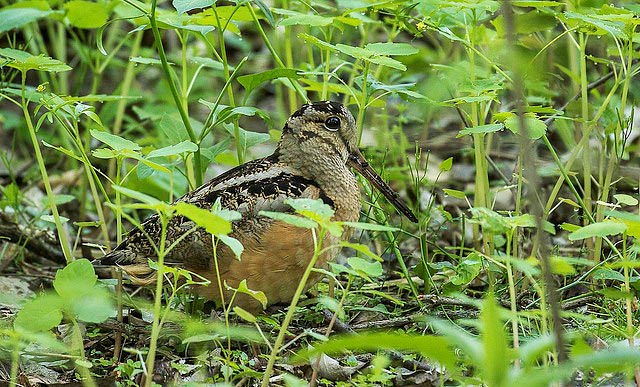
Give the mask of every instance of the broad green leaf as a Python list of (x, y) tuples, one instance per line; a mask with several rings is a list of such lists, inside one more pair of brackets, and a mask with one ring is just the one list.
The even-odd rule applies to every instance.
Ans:
[(365, 49), (369, 50), (379, 55), (400, 56), (413, 55), (418, 53), (420, 51), (418, 49), (410, 44), (406, 43), (397, 43), (390, 42), (386, 43), (370, 43), (365, 45)]
[(617, 202), (623, 205), (630, 206), (637, 206), (638, 204), (638, 199), (630, 195), (624, 194), (617, 194), (613, 195)]
[(90, 130), (91, 135), (93, 137), (109, 146), (113, 149), (117, 151), (127, 150), (131, 150), (136, 151), (141, 149), (140, 145), (134, 142), (116, 135), (107, 132), (95, 130)]
[(333, 18), (319, 15), (311, 14), (298, 14), (287, 17), (278, 23), (281, 26), (301, 25), (313, 27), (323, 27), (329, 25), (333, 23)]
[(198, 147), (197, 145), (190, 141), (183, 141), (179, 143), (174, 145), (173, 145), (154, 150), (148, 153), (146, 158), (162, 157), (179, 155), (185, 153), (192, 153), (197, 151)]
[(606, 268), (598, 268), (592, 272), (591, 277), (596, 280), (610, 280), (621, 281), (621, 282), (625, 280), (624, 276), (620, 272)]
[(378, 277), (382, 275), (383, 271), (381, 263), (377, 261), (371, 261), (356, 257), (347, 258), (347, 262), (352, 268), (358, 272), (363, 273), (368, 277)]
[(499, 308), (495, 302), (493, 294), (489, 293), (483, 302), (480, 315), (480, 327), (483, 346), (483, 355), (481, 359), (474, 359), (481, 368), (481, 372), (483, 376), (483, 381), (490, 386), (496, 386), (507, 385), (510, 360), (508, 343), (502, 319), (499, 314)]
[(173, 6), (178, 12), (180, 14), (196, 9), (209, 7), (213, 5), (213, 0), (173, 0), (172, 3)]
[(502, 130), (504, 128), (504, 124), (499, 123), (495, 124), (482, 125), (460, 130), (456, 136), (458, 138), (462, 137), (466, 135), (479, 134), (483, 134), (495, 132)]
[(0, 48), (0, 56), (9, 59), (10, 61), (4, 65), (15, 68), (21, 71), (35, 70), (49, 72), (59, 72), (72, 70), (72, 68), (60, 61), (43, 55), (35, 56), (24, 51), (8, 48)]
[(533, 0), (516, 0), (511, 2), (513, 5), (519, 7), (533, 7), (537, 8), (542, 7), (552, 7), (564, 5), (564, 3), (556, 1)]
[(399, 229), (391, 226), (371, 223), (357, 222), (342, 222), (343, 225), (363, 230), (374, 231), (389, 231), (394, 232), (399, 230)]
[(250, 323), (254, 323), (257, 321), (255, 316), (249, 312), (238, 306), (234, 306), (233, 309), (234, 312), (237, 316)]
[[(190, 57), (188, 60), (192, 63), (201, 66), (215, 70), (221, 71), (224, 70), (224, 65), (220, 62), (208, 57)], [(234, 66), (229, 66), (229, 70), (232, 71), (234, 70)]]
[(40, 295), (24, 304), (23, 308), (19, 311), (13, 324), (17, 332), (46, 332), (60, 324), (62, 320), (62, 300), (58, 295), (50, 293), (48, 294)]
[(334, 213), (334, 211), (329, 205), (325, 204), (322, 200), (318, 199), (298, 198), (289, 198), (285, 199), (285, 203), (291, 206), (296, 212), (304, 214), (305, 213), (311, 213), (319, 215), (321, 218), (328, 219), (332, 217)]
[(100, 323), (104, 321), (108, 318), (116, 316), (116, 310), (109, 291), (103, 287), (93, 286), (88, 292), (76, 293), (73, 297), (64, 299), (65, 308), (75, 315), (77, 319), (87, 322)]
[(104, 25), (109, 17), (108, 13), (107, 4), (102, 2), (95, 2), (83, 0), (72, 0), (65, 3), (64, 6), (67, 12), (66, 16), (71, 25), (79, 28), (92, 29), (98, 28)]
[(473, 216), (469, 221), (481, 225), (484, 231), (494, 234), (504, 234), (511, 228), (506, 218), (495, 212), (487, 208), (481, 207), (475, 207), (470, 210)]
[(614, 210), (609, 210), (605, 209), (604, 214), (613, 218), (625, 224), (627, 227), (626, 233), (630, 236), (632, 236), (636, 238), (640, 238), (640, 216), (636, 214)]
[(93, 288), (97, 281), (97, 276), (91, 263), (86, 259), (79, 259), (70, 263), (65, 267), (57, 271), (53, 284), (56, 291), (65, 302), (79, 295), (90, 292)]
[(627, 225), (623, 223), (617, 222), (607, 221), (590, 224), (586, 226), (582, 227), (568, 235), (569, 240), (573, 241), (580, 240), (593, 237), (604, 237), (612, 235), (616, 235), (621, 234), (627, 230)]
[[(525, 116), (524, 121), (527, 131), (527, 136), (531, 139), (538, 139), (545, 135), (547, 128), (543, 121), (535, 117)], [(504, 122), (505, 127), (517, 135), (520, 131), (520, 122), (518, 117), (515, 115), (506, 119)]]
[(449, 157), (441, 162), (439, 166), (439, 170), (443, 172), (447, 172), (451, 170), (453, 161), (453, 157)]
[(112, 185), (113, 189), (127, 196), (137, 200), (140, 202), (151, 205), (157, 205), (163, 202), (155, 198), (140, 192), (122, 186)]
[(351, 46), (342, 44), (336, 44), (335, 49), (354, 58), (364, 60), (373, 63), (403, 71), (406, 71), (406, 66), (400, 62), (394, 59), (379, 54), (373, 51), (364, 48)]
[(451, 369), (455, 369), (456, 356), (450, 347), (447, 339), (439, 336), (420, 335), (405, 333), (369, 333), (365, 332), (357, 335), (337, 336), (332, 336), (329, 341), (325, 342), (315, 343), (313, 349), (309, 350), (302, 350), (295, 356), (294, 360), (299, 362), (312, 356), (322, 353), (326, 354), (339, 353), (345, 350), (358, 351), (377, 351), (382, 349), (386, 349), (420, 353), (426, 357), (432, 360), (440, 363)]
[(208, 233), (215, 235), (226, 235), (232, 231), (231, 223), (218, 215), (211, 212), (211, 211), (201, 208), (189, 203), (182, 202), (178, 202), (175, 207), (177, 213), (186, 217), (195, 222), (199, 226), (205, 228)]
[(473, 252), (468, 255), (461, 261), (458, 264), (455, 268), (456, 274), (455, 276), (451, 277), (450, 281), (455, 285), (465, 285), (469, 283), (477, 277), (480, 272), (482, 268), (482, 259), (479, 253)]
[(457, 190), (444, 188), (443, 191), (446, 195), (459, 199), (465, 199), (466, 195), (464, 192)]
[(260, 302), (264, 309), (266, 308), (268, 300), (264, 292), (250, 289), (247, 285), (246, 280), (243, 279), (239, 284), (237, 289), (232, 288), (225, 284), (227, 287), (240, 293), (246, 294), (250, 296), (256, 300)]
[(158, 125), (165, 136), (172, 141), (190, 141), (189, 135), (187, 131), (183, 122), (177, 114), (164, 113), (158, 124)]
[(218, 237), (220, 240), (222, 242), (230, 248), (234, 254), (236, 258), (240, 258), (243, 251), (244, 251), (244, 247), (238, 239), (223, 234), (219, 234)]
[(0, 10), (0, 33), (12, 30), (23, 26), (39, 19), (48, 17), (55, 11), (30, 8), (4, 8)]
[(259, 214), (261, 216), (265, 216), (273, 219), (282, 221), (297, 227), (306, 228), (310, 229), (318, 227), (318, 224), (314, 221), (310, 219), (297, 215), (287, 213), (266, 211), (260, 211)]
[(264, 82), (279, 78), (287, 78), (295, 80), (301, 77), (298, 74), (297, 70), (293, 69), (281, 68), (269, 70), (259, 73), (241, 76), (237, 78), (238, 82), (244, 87), (247, 93), (250, 93), (256, 88)]
[(371, 251), (367, 245), (358, 243), (354, 243), (346, 241), (340, 241), (340, 245), (343, 247), (350, 248), (355, 250), (374, 260), (381, 262), (384, 260), (376, 254)]

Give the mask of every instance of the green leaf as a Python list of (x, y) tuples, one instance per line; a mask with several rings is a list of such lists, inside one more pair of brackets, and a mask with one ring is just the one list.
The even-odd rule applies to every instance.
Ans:
[[(542, 137), (546, 132), (547, 128), (543, 121), (535, 117), (525, 116), (524, 119), (524, 123), (527, 129), (527, 136), (531, 139), (538, 139)], [(518, 134), (520, 130), (520, 122), (518, 116), (514, 115), (505, 120), (504, 123), (505, 127), (514, 133)]]
[(178, 12), (178, 14), (182, 14), (192, 10), (197, 9), (209, 7), (213, 5), (213, 0), (172, 0), (172, 4)]
[(266, 308), (268, 300), (264, 292), (260, 291), (253, 290), (248, 288), (246, 281), (243, 279), (239, 284), (237, 289), (232, 288), (225, 284), (226, 287), (241, 293), (246, 294), (250, 296), (261, 303), (262, 307)]
[(23, 26), (39, 19), (48, 17), (50, 15), (55, 12), (48, 10), (43, 10), (31, 8), (11, 8), (9, 9), (5, 8), (0, 11), (0, 33), (12, 30)]
[(420, 51), (415, 47), (410, 44), (406, 43), (398, 43), (389, 42), (385, 43), (369, 43), (364, 48), (380, 55), (399, 56), (413, 55), (418, 53)]
[(439, 168), (440, 171), (443, 172), (447, 172), (451, 170), (453, 161), (453, 157), (449, 157), (440, 163)]
[(238, 82), (244, 87), (247, 93), (250, 93), (256, 88), (264, 82), (279, 78), (286, 78), (295, 80), (300, 78), (300, 76), (295, 69), (279, 68), (265, 71), (260, 73), (241, 76), (237, 78)]
[(53, 284), (56, 291), (65, 302), (70, 299), (76, 297), (80, 294), (84, 294), (90, 292), (96, 283), (97, 279), (93, 266), (87, 259), (79, 259), (70, 263), (65, 267), (57, 271)]
[[(275, 27), (276, 25), (275, 19), (269, 7), (261, 0), (253, 0), (253, 3), (256, 4), (261, 11), (264, 16), (271, 27)], [(250, 6), (252, 5), (247, 5)]]
[(238, 239), (223, 234), (219, 234), (218, 237), (221, 241), (231, 249), (235, 256), (239, 259), (244, 249), (243, 245), (241, 243)]
[(466, 198), (466, 194), (462, 191), (451, 189), (443, 188), (443, 192), (447, 195), (458, 199), (464, 199)]
[(384, 260), (376, 254), (371, 251), (367, 245), (358, 243), (354, 243), (346, 241), (340, 241), (340, 245), (343, 247), (350, 248), (355, 250), (374, 260), (381, 262)]
[(183, 122), (177, 114), (172, 114), (164, 113), (158, 124), (165, 137), (173, 141), (190, 141), (189, 135), (185, 127)]
[(60, 61), (43, 55), (35, 56), (24, 51), (8, 48), (0, 48), (0, 56), (9, 59), (10, 61), (4, 65), (15, 68), (21, 71), (35, 70), (49, 72), (59, 72), (72, 70), (72, 68)]
[(75, 315), (77, 319), (87, 322), (96, 323), (100, 323), (111, 317), (116, 317), (116, 310), (109, 291), (102, 287), (95, 286), (86, 292), (78, 293), (71, 298), (65, 300), (65, 308)]
[(90, 29), (98, 28), (104, 25), (108, 18), (108, 12), (106, 3), (100, 2), (95, 2), (83, 0), (72, 0), (65, 3), (64, 7), (67, 11), (66, 17), (71, 25), (79, 28)]
[(231, 222), (230, 222), (218, 215), (213, 213), (208, 210), (201, 208), (189, 203), (182, 202), (178, 202), (175, 207), (177, 213), (186, 217), (195, 222), (199, 226), (205, 228), (208, 233), (215, 235), (226, 235), (232, 231)]
[(480, 315), (480, 329), (482, 334), (483, 354), (481, 359), (474, 359), (480, 366), (483, 377), (483, 381), (488, 385), (493, 386), (507, 385), (510, 360), (507, 339), (502, 319), (499, 314), (499, 308), (494, 300), (493, 294), (489, 293), (483, 302)]
[(301, 25), (313, 27), (323, 27), (329, 25), (333, 23), (333, 18), (314, 14), (298, 14), (287, 17), (278, 23), (281, 26)]
[(127, 150), (131, 150), (136, 151), (141, 149), (140, 145), (134, 142), (116, 135), (107, 132), (95, 130), (90, 130), (91, 136), (111, 147), (113, 149), (117, 151)]
[(259, 214), (261, 216), (265, 216), (273, 219), (282, 221), (297, 227), (312, 229), (313, 228), (317, 228), (318, 224), (312, 220), (301, 216), (287, 213), (266, 211), (260, 211)]
[(496, 212), (484, 207), (475, 207), (470, 210), (473, 216), (469, 221), (473, 223), (480, 224), (484, 231), (494, 234), (504, 234), (511, 228), (506, 218)]
[(480, 254), (473, 252), (468, 255), (455, 267), (456, 275), (450, 278), (451, 283), (455, 285), (465, 285), (469, 283), (477, 277), (480, 272), (482, 268), (482, 260)]
[(638, 199), (632, 196), (625, 194), (617, 194), (613, 195), (617, 202), (623, 205), (630, 206), (637, 206), (638, 204)]
[(373, 51), (369, 50), (365, 48), (358, 47), (354, 47), (347, 45), (341, 44), (337, 44), (335, 47), (337, 50), (354, 58), (364, 60), (373, 63), (403, 71), (406, 71), (406, 66), (400, 62), (387, 56), (383, 56)]
[(504, 125), (500, 123), (491, 124), (476, 126), (470, 128), (466, 128), (462, 130), (460, 130), (456, 136), (458, 138), (462, 137), (466, 135), (479, 134), (483, 134), (495, 132), (502, 130), (504, 127)]
[(185, 153), (192, 153), (197, 151), (198, 146), (192, 142), (187, 140), (174, 145), (169, 146), (158, 149), (152, 151), (147, 154), (146, 158), (162, 157), (179, 155)]
[(49, 293), (37, 297), (27, 302), (18, 313), (14, 322), (14, 329), (19, 332), (46, 332), (60, 324), (62, 320), (62, 300), (58, 295)]
[(347, 262), (351, 268), (362, 274), (366, 274), (365, 278), (372, 277), (378, 277), (382, 275), (383, 269), (381, 263), (377, 261), (371, 261), (356, 257), (347, 258)]
[(255, 316), (249, 312), (238, 306), (234, 306), (233, 309), (234, 313), (239, 317), (244, 320), (250, 323), (255, 323), (257, 320)]
[(127, 196), (137, 200), (140, 202), (151, 205), (157, 205), (163, 202), (155, 198), (140, 192), (124, 187), (116, 185), (113, 185), (112, 188), (117, 191)]
[(299, 362), (312, 356), (322, 353), (326, 354), (339, 353), (345, 350), (358, 351), (377, 351), (383, 349), (388, 349), (411, 352), (417, 352), (434, 361), (438, 362), (451, 369), (455, 369), (455, 363), (456, 357), (449, 345), (447, 339), (442, 337), (404, 333), (371, 333), (366, 332), (356, 335), (332, 336), (330, 340), (326, 342), (314, 343), (312, 350), (303, 350), (297, 353), (293, 361)]
[(582, 227), (568, 235), (569, 240), (573, 241), (580, 240), (593, 237), (604, 237), (612, 235), (616, 235), (621, 234), (627, 230), (627, 225), (623, 223), (610, 221), (604, 221), (590, 224), (586, 226)]
[(390, 231), (392, 232), (399, 231), (399, 229), (391, 226), (371, 223), (357, 222), (342, 222), (343, 225), (363, 230), (374, 231)]

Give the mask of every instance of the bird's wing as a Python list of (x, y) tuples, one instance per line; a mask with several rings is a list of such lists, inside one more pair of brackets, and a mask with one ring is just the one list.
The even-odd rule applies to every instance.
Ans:
[[(273, 156), (243, 164), (224, 173), (178, 199), (173, 203), (182, 202), (189, 203), (208, 210), (219, 199), (223, 208), (240, 212), (242, 216), (241, 220), (234, 222), (234, 231), (243, 235), (251, 235), (258, 238), (264, 227), (268, 226), (269, 221), (258, 215), (260, 211), (290, 212), (291, 208), (284, 201), (288, 198), (320, 198), (328, 204), (334, 204), (314, 182), (301, 176), (290, 168), (277, 162)], [(157, 257), (155, 246), (159, 244), (162, 228), (159, 217), (156, 213), (142, 223), (142, 228), (132, 230), (124, 241), (114, 250), (100, 259), (102, 264), (144, 264), (148, 258)], [(167, 262), (177, 262), (197, 260), (201, 254), (211, 255), (210, 239), (202, 229), (196, 229), (194, 222), (183, 216), (174, 216), (167, 225), (165, 246), (170, 246), (174, 241), (183, 238), (166, 257)]]

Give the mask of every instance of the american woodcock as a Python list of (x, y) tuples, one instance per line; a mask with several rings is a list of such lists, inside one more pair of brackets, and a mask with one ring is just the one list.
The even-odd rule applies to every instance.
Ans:
[[(233, 222), (232, 235), (243, 244), (244, 250), (239, 261), (226, 245), (218, 244), (216, 252), (220, 278), (234, 288), (245, 278), (250, 289), (264, 291), (270, 304), (288, 302), (292, 299), (298, 283), (313, 255), (314, 245), (310, 231), (259, 215), (260, 211), (294, 212), (284, 201), (288, 198), (320, 198), (334, 209), (334, 221), (358, 221), (361, 206), (359, 187), (351, 167), (358, 171), (410, 220), (417, 223), (417, 218), (393, 190), (385, 183), (364, 158), (357, 146), (357, 134), (355, 121), (351, 113), (340, 103), (324, 101), (304, 105), (287, 120), (275, 152), (270, 156), (245, 163), (226, 172), (179, 198), (176, 202), (187, 202), (209, 210), (218, 199), (223, 208), (239, 211), (243, 219)], [(139, 285), (155, 281), (154, 271), (148, 266), (148, 259), (157, 257), (150, 239), (157, 245), (161, 228), (158, 217), (154, 214), (143, 223), (143, 230), (136, 229), (115, 249), (100, 259), (102, 264), (121, 266)], [(178, 265), (211, 280), (211, 285), (196, 289), (204, 297), (220, 302), (222, 298), (216, 276), (212, 239), (205, 229), (200, 228), (190, 233), (171, 250), (165, 258), (165, 263)], [(195, 227), (194, 223), (185, 217), (177, 216), (171, 219), (167, 228), (166, 247)], [(250, 296), (237, 294), (234, 304), (253, 311), (262, 309)], [(319, 257), (316, 266), (321, 266), (336, 256), (339, 249), (328, 249)], [(330, 246), (338, 243), (338, 239), (328, 234), (322, 246)], [(310, 286), (320, 278), (314, 274), (306, 285)], [(225, 290), (224, 300), (229, 301), (231, 293)]]

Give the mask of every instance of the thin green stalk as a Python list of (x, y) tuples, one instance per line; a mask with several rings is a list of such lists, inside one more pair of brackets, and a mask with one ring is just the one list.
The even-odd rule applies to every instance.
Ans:
[[(255, 25), (263, 41), (272, 55), (273, 58), (277, 65), (282, 68), (286, 68), (267, 36), (259, 21), (256, 14), (254, 10), (251, 6), (247, 6), (250, 12)], [(310, 102), (304, 90), (296, 80), (289, 79), (288, 81), (291, 85), (296, 91), (303, 101)]]
[(314, 254), (298, 284), (297, 288), (281, 326), (268, 361), (263, 377), (261, 385), (263, 387), (269, 387), (269, 379), (273, 371), (273, 369), (279, 350), (283, 343), (286, 332), (295, 312), (298, 301), (303, 292), (309, 277), (314, 267), (317, 260), (322, 252), (322, 245), (327, 230), (321, 227), (316, 238), (316, 229), (310, 229), (314, 238)]
[(145, 380), (145, 387), (151, 387), (153, 380), (153, 375), (155, 363), (155, 359), (157, 348), (157, 343), (161, 328), (160, 319), (161, 314), (164, 274), (164, 260), (165, 252), (167, 220), (164, 213), (159, 213), (159, 216), (162, 226), (160, 242), (158, 250), (156, 287), (154, 297), (153, 320), (149, 349), (145, 363), (146, 363), (147, 373)]
[(358, 134), (358, 145), (362, 137), (363, 131), (364, 116), (366, 109), (368, 101), (368, 84), (367, 84), (370, 67), (370, 62), (364, 60), (364, 65), (362, 75), (363, 79), (362, 84), (361, 94), (358, 108), (358, 113), (356, 121), (356, 127)]
[[(292, 26), (284, 26), (284, 40), (285, 62), (287, 68), (294, 68), (293, 53), (291, 41), (292, 39)], [(287, 88), (288, 97), (289, 103), (289, 113), (293, 113), (298, 108), (298, 104), (295, 89)], [(282, 5), (284, 10), (289, 8), (288, 0), (283, 0)], [(323, 100), (326, 99), (326, 95), (323, 94)]]
[(17, 387), (17, 380), (19, 368), (19, 360), (20, 356), (19, 345), (20, 341), (15, 332), (11, 332), (12, 336), (13, 344), (13, 349), (11, 353), (11, 361), (10, 380), (9, 387)]
[[(135, 70), (136, 64), (132, 61), (128, 61), (120, 88), (119, 93), (120, 95), (125, 97), (129, 96), (132, 83), (135, 76)], [(125, 112), (127, 101), (126, 99), (120, 99), (117, 105), (116, 112), (112, 127), (112, 133), (116, 135), (120, 134), (124, 120)], [(136, 31), (129, 56), (132, 57), (137, 57), (140, 49), (144, 31)], [(108, 176), (114, 176), (115, 159), (109, 159)]]
[[(218, 37), (220, 49), (220, 55), (222, 59), (223, 67), (225, 76), (225, 80), (228, 84), (231, 80), (231, 75), (230, 73), (224, 37), (224, 33), (226, 26), (223, 28), (220, 23), (220, 18), (218, 17), (216, 7), (212, 7), (217, 24)], [(239, 165), (245, 163), (245, 144), (240, 143), (240, 129), (238, 119), (233, 119), (234, 131), (234, 136), (236, 148), (236, 153)], [(232, 108), (236, 106), (234, 94), (232, 86), (227, 88), (229, 104)], [(236, 4), (236, 9), (240, 8), (240, 3)], [(250, 3), (247, 8), (251, 9)]]
[(157, 23), (155, 14), (156, 10), (157, 0), (152, 0), (151, 7), (151, 11), (148, 15), (156, 46), (161, 62), (164, 74), (168, 83), (175, 104), (178, 109), (181, 118), (191, 141), (198, 145), (198, 149), (194, 153), (196, 186), (202, 185), (203, 176), (204, 172), (202, 166), (202, 158), (200, 148), (200, 143), (197, 138), (191, 124), (187, 111), (181, 101), (180, 93), (178, 91), (169, 66), (163, 46)]
[[(586, 63), (586, 40), (584, 32), (579, 34), (580, 56), (580, 80), (581, 92), (582, 136), (587, 135), (589, 118), (588, 91), (588, 85)], [(592, 195), (591, 148), (588, 143), (583, 149), (583, 186), (584, 194), (583, 199), (586, 210), (590, 213), (592, 212)], [(589, 250), (592, 250), (593, 244), (593, 239), (589, 237), (586, 241)], [(588, 225), (588, 220), (584, 219), (584, 225)]]
[[(510, 249), (514, 234), (517, 233), (517, 229), (513, 229), (508, 231), (506, 235), (507, 239), (506, 244), (506, 264), (508, 283), (509, 290), (510, 308), (512, 316), (511, 321), (513, 346), (514, 350), (518, 350), (519, 346), (519, 336), (517, 302), (514, 277), (511, 262), (512, 258)], [(515, 367), (519, 369), (519, 359), (515, 359)], [(515, 260), (518, 257), (513, 257)]]
[[(609, 197), (613, 175), (617, 165), (617, 161), (622, 157), (622, 148), (618, 153), (618, 149), (622, 147), (622, 130), (619, 119), (614, 131), (613, 146), (609, 153), (609, 155), (604, 182), (601, 182), (602, 192), (599, 198), (600, 201), (607, 202)], [(627, 63), (621, 96), (620, 109), (619, 107), (620, 114), (624, 114), (626, 106), (630, 84), (633, 77), (630, 73), (634, 53), (631, 42), (629, 42)], [(595, 241), (594, 250), (594, 263), (599, 263), (601, 258), (602, 238), (598, 237)], [(604, 219), (603, 210), (605, 206), (597, 205), (595, 218), (598, 223)], [(602, 143), (606, 144), (606, 136)], [(620, 140), (620, 145), (617, 144)]]
[(22, 71), (22, 94), (21, 105), (23, 113), (29, 132), (30, 137), (33, 145), (36, 158), (43, 180), (48, 201), (48, 204), (53, 216), (62, 250), (66, 260), (68, 263), (74, 260), (73, 254), (71, 250), (55, 201), (55, 196), (53, 193), (44, 161), (39, 145), (38, 141), (28, 108), (28, 102), (26, 98), (26, 71)]

